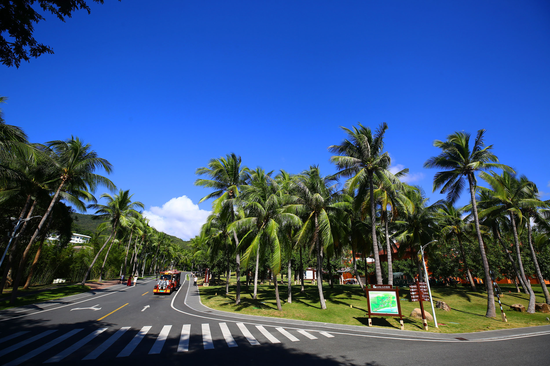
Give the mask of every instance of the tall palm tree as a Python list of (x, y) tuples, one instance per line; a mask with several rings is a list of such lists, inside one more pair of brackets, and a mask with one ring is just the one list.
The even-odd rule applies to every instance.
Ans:
[(511, 171), (512, 169), (505, 165), (498, 163), (498, 158), (490, 151), (493, 145), (485, 146), (483, 139), (485, 130), (481, 128), (478, 132), (473, 145), (470, 150), (470, 133), (456, 132), (448, 136), (446, 141), (434, 140), (434, 146), (442, 150), (440, 155), (430, 158), (424, 163), (424, 167), (443, 169), (443, 171), (437, 172), (434, 177), (433, 192), (440, 188), (442, 193), (447, 193), (447, 200), (454, 205), (465, 185), (464, 179), (468, 181), (470, 193), (470, 198), (479, 247), (484, 270), (484, 282), (488, 296), (486, 317), (496, 317), (496, 312), (490, 270), (481, 233), (475, 194), (477, 183), (475, 173), (495, 168)]
[(281, 269), (282, 247), (281, 243), (285, 240), (285, 227), (292, 229), (300, 228), (301, 223), (300, 218), (291, 213), (283, 211), (285, 204), (290, 197), (280, 194), (280, 188), (276, 180), (270, 178), (270, 173), (266, 173), (263, 169), (257, 168), (251, 175), (249, 185), (243, 186), (240, 199), (243, 203), (244, 217), (234, 222), (230, 230), (238, 232), (246, 232), (245, 236), (241, 241), (245, 243), (250, 243), (243, 255), (243, 265), (247, 265), (250, 257), (255, 254), (256, 260), (254, 283), (254, 293), (253, 298), (257, 298), (257, 285), (260, 253), (262, 249), (260, 243), (270, 245), (270, 268), (275, 280), (275, 290), (278, 310), (282, 310), (279, 296), (277, 276)]
[[(84, 142), (77, 137), (73, 137), (66, 141), (57, 140), (48, 143), (50, 149), (57, 155), (53, 161), (59, 174), (56, 180), (57, 186), (48, 207), (30, 240), (28, 246), (32, 245), (39, 235), (48, 219), (54, 205), (60, 197), (64, 198), (74, 204), (82, 205), (81, 198), (91, 201), (95, 200), (92, 194), (99, 185), (105, 186), (110, 189), (114, 189), (114, 184), (107, 178), (94, 172), (100, 168), (109, 174), (112, 169), (111, 165), (106, 159), (98, 157), (97, 153), (91, 149), (91, 145), (82, 143)], [(9, 303), (14, 303), (16, 299), (17, 289), (23, 273), (19, 271), (16, 278)], [(27, 260), (24, 254), (22, 261)]]
[(297, 232), (297, 239), (298, 245), (308, 244), (311, 249), (316, 249), (317, 261), (317, 284), (319, 295), (321, 309), (326, 309), (326, 305), (323, 292), (322, 282), (323, 278), (322, 273), (324, 254), (324, 249), (333, 245), (333, 238), (331, 226), (331, 222), (332, 212), (345, 209), (349, 205), (345, 202), (339, 202), (339, 196), (335, 185), (330, 185), (334, 182), (332, 178), (325, 178), (320, 175), (320, 171), (317, 166), (313, 166), (296, 177), (296, 181), (293, 187), (293, 194), (296, 198), (295, 203), (289, 204), (286, 210), (293, 213), (302, 218), (303, 224), (302, 228)]
[(329, 151), (337, 155), (331, 157), (331, 161), (336, 165), (339, 170), (335, 176), (351, 177), (347, 183), (348, 187), (353, 190), (357, 189), (359, 198), (365, 198), (368, 191), (370, 202), (370, 216), (372, 224), (371, 231), (377, 283), (382, 284), (382, 273), (379, 255), (379, 247), (376, 232), (376, 217), (374, 193), (375, 175), (378, 182), (385, 182), (389, 184), (400, 185), (399, 181), (389, 170), (391, 159), (387, 152), (383, 152), (384, 144), (384, 135), (388, 127), (386, 123), (382, 123), (377, 131), (373, 134), (371, 129), (360, 124), (358, 128), (349, 129), (341, 127), (347, 134), (348, 138), (343, 140), (340, 145), (333, 145), (329, 147)]
[[(214, 202), (214, 212), (218, 212), (221, 210), (228, 210), (232, 216), (234, 222), (234, 213), (235, 199), (239, 192), (240, 187), (246, 184), (248, 177), (248, 168), (241, 166), (242, 162), (241, 157), (231, 152), (225, 158), (213, 159), (210, 160), (207, 167), (202, 167), (196, 170), (196, 175), (205, 175), (211, 179), (196, 179), (195, 185), (214, 189), (214, 191), (201, 199), (199, 203), (212, 198), (217, 198)], [(236, 276), (237, 280), (236, 297), (236, 304), (240, 304), (240, 253), (236, 250)], [(236, 232), (233, 233), (236, 249), (239, 243)]]
[[(410, 208), (406, 211), (401, 220), (397, 221), (398, 226), (396, 239), (400, 244), (399, 251), (402, 255), (407, 249), (413, 253), (417, 253), (422, 245), (431, 241), (437, 234), (439, 230), (436, 214), (438, 206), (437, 202), (432, 205), (428, 205), (429, 199), (425, 197), (421, 189), (417, 187), (408, 186), (404, 186), (404, 193), (411, 204)], [(423, 277), (422, 262), (416, 261), (419, 273), (421, 278)]]
[(476, 291), (476, 286), (468, 264), (463, 244), (463, 240), (467, 235), (469, 225), (464, 220), (465, 208), (455, 208), (454, 205), (449, 202), (445, 201), (440, 206), (437, 211), (437, 216), (442, 227), (441, 234), (449, 239), (452, 237), (456, 238), (458, 242), (463, 264), (464, 270), (470, 283), (472, 290)]
[(144, 209), (144, 204), (138, 201), (132, 202), (133, 195), (130, 195), (129, 190), (125, 190), (120, 189), (118, 193), (113, 196), (107, 193), (102, 194), (100, 198), (104, 198), (108, 201), (105, 205), (99, 204), (93, 204), (88, 207), (96, 210), (95, 214), (100, 218), (108, 220), (100, 225), (110, 226), (111, 233), (101, 248), (96, 254), (85, 275), (81, 283), (84, 285), (89, 275), (99, 256), (107, 245), (107, 244), (111, 243), (106, 253), (100, 273), (99, 281), (102, 281), (103, 270), (111, 248), (114, 242), (112, 239), (116, 237), (118, 231), (121, 225), (127, 226), (132, 218), (137, 218), (137, 213), (136, 208), (138, 207)]
[(491, 187), (491, 192), (488, 188), (480, 187), (481, 189), (489, 192), (491, 201), (490, 207), (480, 212), (480, 216), (484, 216), (490, 213), (494, 213), (498, 212), (504, 215), (508, 215), (511, 225), (516, 250), (517, 262), (520, 276), (527, 287), (530, 297), (527, 313), (535, 313), (535, 295), (533, 290), (525, 273), (523, 262), (521, 256), (521, 247), (518, 234), (518, 228), (523, 218), (521, 208), (532, 204), (532, 199), (527, 196), (527, 188), (531, 183), (524, 177), (517, 179), (514, 174), (503, 171), (502, 176), (492, 172), (490, 174), (483, 172), (480, 173), (481, 178), (485, 180)]

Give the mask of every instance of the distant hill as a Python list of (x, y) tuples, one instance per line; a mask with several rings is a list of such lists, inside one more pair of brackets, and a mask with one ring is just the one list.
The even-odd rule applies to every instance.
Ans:
[[(70, 214), (73, 218), (73, 222), (72, 229), (73, 227), (73, 232), (90, 236), (97, 231), (97, 226), (105, 220), (94, 219), (95, 215), (75, 213)], [(171, 235), (167, 234), (171, 239), (171, 241), (186, 249), (190, 247), (190, 242), (181, 239)]]

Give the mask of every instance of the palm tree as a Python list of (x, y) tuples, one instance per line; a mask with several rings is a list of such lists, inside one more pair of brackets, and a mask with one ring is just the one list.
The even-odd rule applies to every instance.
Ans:
[(427, 168), (439, 168), (444, 170), (436, 173), (434, 177), (433, 192), (440, 188), (442, 193), (447, 193), (447, 199), (451, 204), (455, 203), (464, 187), (466, 178), (469, 184), (470, 198), (480, 252), (484, 270), (484, 282), (488, 296), (486, 317), (496, 317), (496, 312), (490, 270), (481, 233), (475, 195), (477, 181), (474, 173), (494, 168), (512, 171), (508, 166), (498, 163), (498, 158), (490, 151), (493, 145), (485, 146), (483, 139), (485, 129), (480, 129), (477, 134), (474, 144), (470, 151), (470, 134), (463, 132), (456, 132), (448, 136), (446, 141), (434, 140), (434, 146), (442, 150), (440, 155), (429, 158), (423, 165)]
[(302, 245), (309, 244), (310, 248), (316, 250), (317, 258), (317, 285), (319, 293), (320, 305), (322, 309), (326, 309), (326, 305), (323, 292), (322, 281), (322, 272), (324, 255), (322, 250), (333, 245), (333, 238), (331, 226), (331, 212), (345, 209), (349, 205), (345, 202), (339, 202), (339, 197), (335, 185), (329, 185), (334, 182), (332, 178), (325, 178), (320, 175), (319, 167), (313, 166), (307, 170), (298, 175), (292, 189), (293, 194), (296, 198), (296, 202), (287, 206), (287, 212), (291, 212), (302, 218), (303, 224), (302, 228), (297, 232), (297, 241), (298, 245)]
[(490, 213), (496, 213), (507, 214), (510, 221), (516, 250), (517, 262), (519, 269), (519, 274), (526, 285), (530, 296), (527, 313), (535, 313), (535, 296), (525, 272), (521, 255), (521, 249), (518, 233), (518, 227), (523, 219), (521, 208), (526, 206), (528, 207), (532, 205), (532, 198), (527, 196), (527, 188), (532, 184), (524, 177), (518, 180), (513, 173), (512, 175), (504, 170), (501, 176), (493, 172), (490, 174), (483, 172), (479, 174), (491, 187), (491, 192), (486, 188), (481, 187), (482, 190), (486, 190), (490, 195), (490, 207), (480, 212), (480, 216), (482, 217)]
[[(56, 180), (58, 185), (48, 207), (29, 242), (28, 248), (33, 244), (41, 232), (54, 206), (60, 196), (74, 204), (82, 205), (80, 198), (84, 198), (89, 201), (96, 200), (90, 192), (94, 192), (98, 185), (103, 185), (110, 189), (114, 189), (114, 185), (110, 180), (103, 176), (95, 173), (96, 169), (102, 169), (109, 174), (112, 170), (111, 165), (106, 159), (98, 157), (97, 153), (91, 149), (90, 144), (85, 144), (78, 138), (73, 137), (66, 141), (53, 141), (48, 143), (50, 149), (55, 153), (56, 157), (53, 161), (59, 174)], [(24, 271), (18, 271), (10, 299), (10, 303), (14, 303), (16, 299), (17, 289)], [(24, 253), (22, 262), (26, 261), (26, 256)]]
[(331, 157), (331, 162), (335, 163), (339, 170), (335, 176), (351, 177), (347, 183), (350, 190), (358, 190), (357, 196), (361, 199), (365, 199), (368, 191), (370, 200), (370, 215), (372, 224), (371, 231), (377, 283), (382, 284), (382, 273), (379, 255), (379, 249), (376, 232), (376, 217), (374, 193), (374, 184), (375, 176), (378, 181), (388, 185), (400, 185), (399, 180), (388, 170), (391, 162), (391, 158), (387, 152), (383, 152), (384, 142), (384, 135), (388, 127), (386, 123), (382, 123), (374, 135), (371, 129), (360, 124), (358, 128), (354, 127), (352, 130), (341, 127), (348, 135), (348, 139), (343, 140), (340, 145), (333, 145), (329, 147), (329, 151), (338, 155)]
[(463, 218), (465, 212), (465, 208), (455, 208), (454, 205), (449, 202), (445, 201), (440, 206), (437, 211), (437, 216), (442, 227), (441, 234), (449, 239), (452, 237), (456, 238), (458, 242), (462, 259), (464, 269), (467, 275), (468, 280), (470, 283), (472, 290), (476, 291), (476, 286), (474, 280), (467, 262), (463, 244), (463, 240), (468, 230), (468, 225)]
[[(402, 244), (399, 248), (400, 254), (407, 250), (417, 253), (422, 245), (431, 241), (437, 234), (439, 230), (436, 214), (438, 203), (432, 205), (428, 205), (429, 199), (425, 197), (421, 188), (404, 185), (404, 194), (409, 201), (411, 205), (401, 220), (397, 221), (398, 226), (396, 240)], [(418, 268), (418, 272), (421, 278), (423, 277), (422, 262), (416, 261)]]
[[(238, 194), (240, 187), (246, 184), (248, 176), (248, 168), (241, 166), (241, 157), (231, 153), (224, 158), (214, 159), (210, 160), (207, 167), (202, 167), (196, 170), (196, 174), (209, 176), (211, 179), (197, 179), (195, 185), (214, 189), (214, 191), (201, 199), (199, 203), (212, 198), (217, 198), (214, 202), (214, 212), (218, 212), (223, 209), (228, 210), (232, 216), (232, 221), (235, 221), (233, 216), (235, 203), (234, 201)], [(240, 304), (240, 254), (236, 249), (236, 276), (237, 280), (236, 297), (236, 304)], [(234, 231), (235, 249), (239, 244), (237, 235)]]
[(107, 204), (93, 204), (88, 207), (96, 210), (96, 214), (98, 218), (109, 220), (100, 225), (106, 226), (110, 226), (111, 233), (103, 245), (94, 258), (87, 271), (81, 283), (83, 285), (84, 285), (89, 275), (99, 256), (109, 242), (111, 243), (106, 253), (100, 273), (99, 281), (102, 281), (103, 270), (108, 257), (109, 253), (114, 241), (112, 239), (116, 237), (118, 231), (121, 225), (128, 226), (132, 218), (137, 218), (137, 211), (134, 209), (138, 207), (144, 209), (144, 204), (138, 201), (132, 202), (133, 195), (130, 195), (129, 190), (125, 190), (120, 189), (118, 194), (112, 196), (107, 193), (102, 194), (101, 197), (107, 199)]
[(243, 204), (244, 217), (234, 222), (231, 227), (231, 231), (246, 232), (240, 243), (250, 243), (243, 255), (242, 261), (246, 267), (250, 257), (255, 254), (256, 260), (254, 283), (254, 300), (257, 296), (257, 285), (260, 253), (262, 249), (260, 243), (269, 244), (270, 248), (270, 268), (275, 280), (275, 290), (278, 310), (282, 310), (279, 296), (277, 276), (281, 271), (282, 243), (285, 239), (285, 228), (295, 229), (300, 227), (301, 223), (300, 218), (291, 213), (283, 211), (287, 196), (279, 194), (280, 188), (277, 182), (270, 177), (271, 173), (266, 173), (262, 168), (257, 168), (251, 175), (249, 185), (243, 186), (240, 199)]

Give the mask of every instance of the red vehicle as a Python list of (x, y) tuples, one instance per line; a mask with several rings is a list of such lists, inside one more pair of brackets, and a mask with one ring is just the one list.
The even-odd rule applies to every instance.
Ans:
[(170, 271), (166, 271), (160, 272), (160, 278), (154, 288), (154, 294), (164, 293), (169, 294), (174, 291), (178, 289), (180, 285), (181, 272), (176, 270), (172, 270)]

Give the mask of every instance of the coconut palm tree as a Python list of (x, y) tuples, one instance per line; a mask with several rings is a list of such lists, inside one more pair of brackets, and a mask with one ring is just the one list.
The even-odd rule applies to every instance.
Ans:
[(518, 234), (518, 228), (523, 220), (522, 207), (529, 207), (533, 204), (532, 198), (527, 196), (527, 188), (532, 184), (524, 177), (517, 179), (515, 175), (504, 171), (501, 176), (493, 172), (487, 173), (481, 171), (480, 176), (490, 185), (491, 189), (480, 187), (480, 189), (488, 192), (490, 196), (490, 207), (480, 212), (480, 218), (491, 213), (500, 213), (503, 215), (507, 215), (510, 221), (516, 250), (517, 262), (519, 270), (519, 274), (527, 287), (530, 297), (529, 304), (527, 310), (528, 313), (535, 313), (535, 295), (530, 284), (525, 272), (521, 255), (521, 247)]
[(333, 245), (333, 238), (331, 226), (331, 219), (333, 211), (343, 210), (350, 206), (345, 202), (340, 202), (338, 193), (336, 189), (336, 185), (331, 185), (335, 181), (330, 177), (321, 177), (318, 166), (311, 166), (310, 169), (303, 172), (296, 177), (296, 181), (293, 185), (292, 191), (295, 198), (295, 202), (288, 205), (286, 210), (302, 218), (303, 225), (296, 235), (298, 245), (308, 245), (312, 250), (315, 249), (317, 257), (317, 284), (321, 309), (326, 309), (326, 305), (323, 292), (322, 281), (323, 277), (322, 272), (324, 256), (324, 249)]
[(108, 257), (109, 253), (114, 241), (112, 239), (116, 237), (118, 231), (121, 225), (128, 226), (133, 218), (137, 218), (138, 214), (136, 207), (144, 209), (144, 204), (138, 201), (132, 202), (133, 195), (130, 195), (129, 190), (125, 190), (120, 189), (118, 193), (113, 196), (107, 193), (102, 194), (101, 197), (107, 199), (107, 204), (93, 204), (88, 207), (96, 210), (96, 217), (107, 220), (99, 226), (110, 226), (111, 233), (103, 245), (94, 258), (80, 284), (84, 285), (89, 275), (99, 256), (108, 244), (111, 243), (106, 253), (100, 273), (99, 281), (102, 281), (103, 270)]
[(434, 140), (434, 146), (439, 148), (443, 151), (437, 156), (429, 158), (425, 163), (423, 167), (443, 169), (434, 175), (433, 192), (440, 188), (442, 193), (447, 193), (447, 199), (452, 205), (456, 202), (465, 185), (465, 178), (468, 182), (472, 209), (479, 247), (484, 270), (484, 282), (488, 296), (486, 317), (496, 317), (496, 312), (490, 270), (481, 233), (475, 194), (477, 183), (475, 173), (495, 168), (512, 171), (508, 166), (498, 163), (498, 158), (490, 151), (493, 145), (485, 146), (483, 139), (485, 130), (481, 128), (478, 132), (473, 145), (470, 150), (470, 133), (456, 132), (448, 136), (446, 141)]
[[(202, 167), (196, 170), (196, 175), (205, 175), (211, 179), (196, 179), (195, 185), (214, 189), (214, 191), (201, 199), (199, 203), (212, 198), (216, 198), (213, 205), (214, 212), (219, 212), (222, 210), (228, 210), (232, 216), (232, 221), (235, 221), (234, 211), (235, 199), (238, 195), (240, 187), (246, 184), (248, 177), (248, 168), (242, 165), (241, 157), (231, 152), (225, 158), (213, 159), (210, 160), (207, 167)], [(236, 297), (236, 304), (240, 304), (240, 253), (236, 249), (236, 276), (237, 280)], [(240, 245), (235, 231), (233, 235), (235, 243), (235, 249)]]
[(464, 220), (466, 208), (455, 208), (454, 205), (446, 201), (441, 203), (441, 204), (437, 210), (437, 217), (442, 227), (441, 233), (445, 238), (449, 239), (452, 237), (456, 238), (458, 242), (463, 264), (464, 270), (470, 283), (472, 290), (476, 291), (476, 286), (474, 280), (467, 262), (466, 255), (464, 250), (463, 241), (467, 236), (468, 229), (469, 225)]
[(279, 296), (277, 276), (281, 269), (282, 247), (281, 243), (286, 239), (285, 234), (286, 228), (295, 229), (299, 228), (301, 224), (300, 218), (291, 213), (282, 211), (290, 196), (280, 194), (280, 187), (276, 180), (270, 178), (271, 173), (266, 173), (262, 168), (258, 168), (250, 174), (249, 185), (243, 186), (240, 200), (243, 205), (244, 217), (234, 222), (230, 227), (230, 231), (243, 232), (247, 234), (240, 240), (244, 244), (249, 244), (242, 257), (242, 263), (246, 267), (252, 255), (256, 255), (256, 261), (254, 281), (254, 300), (257, 296), (257, 286), (260, 252), (262, 251), (261, 242), (270, 246), (270, 270), (274, 277), (277, 306), (279, 310), (282, 310)]
[[(99, 185), (105, 186), (109, 189), (114, 189), (114, 185), (110, 180), (103, 176), (95, 173), (96, 170), (102, 169), (109, 174), (112, 169), (111, 165), (106, 159), (98, 157), (97, 153), (90, 148), (92, 147), (76, 137), (73, 137), (66, 141), (53, 141), (48, 143), (50, 149), (55, 155), (53, 162), (59, 174), (55, 182), (57, 186), (48, 207), (29, 242), (28, 247), (32, 246), (44, 227), (55, 204), (60, 197), (74, 204), (82, 205), (82, 198), (88, 201), (94, 201), (95, 199), (92, 194)], [(24, 271), (18, 271), (10, 299), (10, 303), (15, 303), (18, 286)], [(22, 262), (26, 261), (26, 256), (24, 253)]]
[(343, 140), (340, 145), (333, 145), (329, 147), (329, 151), (337, 155), (331, 157), (331, 161), (336, 165), (339, 170), (335, 176), (351, 177), (347, 183), (348, 188), (352, 190), (358, 189), (357, 197), (365, 199), (368, 191), (370, 202), (370, 216), (372, 224), (371, 231), (377, 283), (382, 284), (382, 273), (379, 255), (379, 247), (376, 232), (376, 203), (374, 198), (375, 182), (375, 176), (378, 181), (388, 185), (400, 185), (399, 181), (389, 170), (391, 159), (387, 152), (383, 152), (384, 144), (384, 135), (388, 127), (386, 123), (382, 123), (374, 135), (371, 129), (360, 124), (358, 128), (349, 129), (341, 127), (347, 134), (348, 138)]

